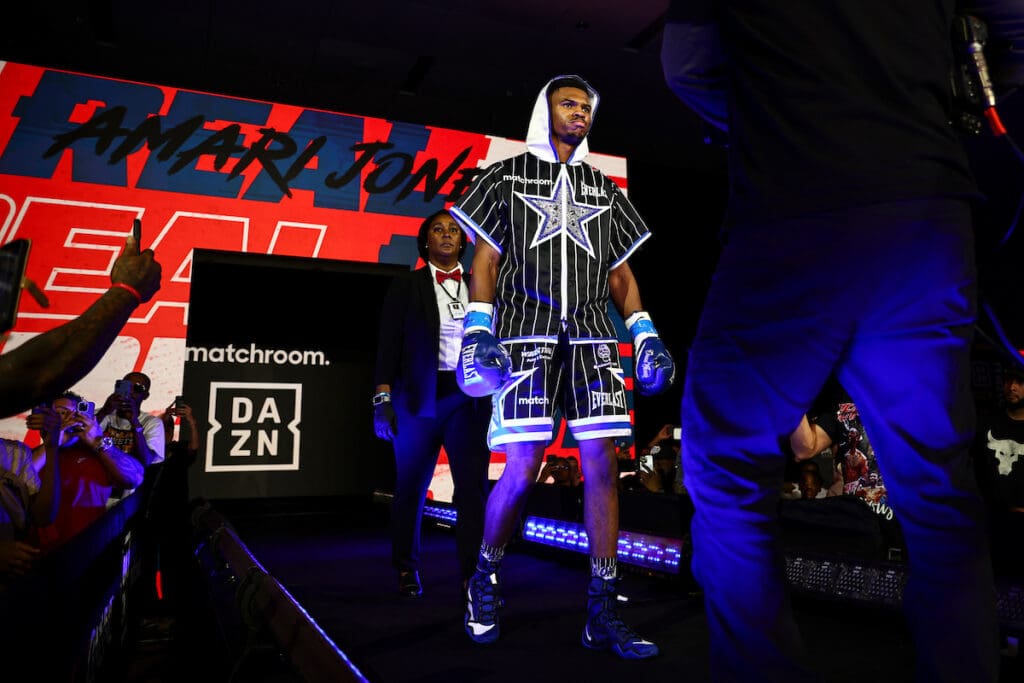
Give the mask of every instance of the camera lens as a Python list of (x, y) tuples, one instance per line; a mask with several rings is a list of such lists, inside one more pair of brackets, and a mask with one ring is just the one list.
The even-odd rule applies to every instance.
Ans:
[(88, 412), (89, 406), (88, 402), (84, 401), (79, 401), (77, 407), (77, 412), (84, 413)]

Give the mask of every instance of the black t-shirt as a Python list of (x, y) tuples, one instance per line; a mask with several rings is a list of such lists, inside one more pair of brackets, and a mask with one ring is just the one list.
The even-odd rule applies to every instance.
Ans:
[(833, 379), (825, 386), (808, 417), (824, 430), (833, 443), (833, 453), (844, 479), (843, 493), (860, 496), (871, 503), (887, 503), (887, 493), (879, 471), (876, 456), (856, 406), (843, 387)]
[(975, 454), (979, 485), (986, 500), (994, 509), (1002, 511), (1012, 507), (1024, 507), (1024, 421), (1013, 420), (1003, 411), (987, 419), (980, 420), (977, 431)]

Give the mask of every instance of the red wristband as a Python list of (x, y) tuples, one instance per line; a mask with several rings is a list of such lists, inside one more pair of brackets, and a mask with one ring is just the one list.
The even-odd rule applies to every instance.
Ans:
[(112, 287), (120, 288), (125, 290), (132, 294), (137, 300), (140, 304), (142, 301), (141, 296), (137, 290), (133, 287), (127, 284), (118, 282), (119, 283), (112, 283)]

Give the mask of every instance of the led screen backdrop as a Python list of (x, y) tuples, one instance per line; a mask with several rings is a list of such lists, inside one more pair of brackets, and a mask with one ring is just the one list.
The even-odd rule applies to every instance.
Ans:
[[(0, 244), (20, 237), (33, 240), (27, 275), (47, 294), (51, 306), (42, 309), (31, 297), (23, 296), (15, 328), (3, 342), (5, 351), (80, 313), (108, 287), (110, 267), (136, 217), (143, 221), (142, 247), (152, 248), (163, 267), (163, 286), (155, 298), (139, 308), (97, 368), (74, 388), (91, 400), (102, 402), (122, 374), (137, 368), (153, 377), (153, 392), (142, 408), (157, 414), (182, 390), (194, 249), (332, 260), (416, 264), (413, 236), (423, 215), (452, 204), (484, 165), (523, 151), (523, 142), (425, 125), (235, 98), (0, 61)], [(626, 164), (624, 158), (593, 154), (589, 160), (626, 189)], [(22, 415), (0, 421), (0, 434), (34, 443), (35, 433), (26, 434)]]

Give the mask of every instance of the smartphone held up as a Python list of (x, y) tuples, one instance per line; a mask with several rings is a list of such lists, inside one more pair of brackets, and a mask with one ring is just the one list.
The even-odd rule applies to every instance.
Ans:
[(126, 399), (130, 398), (132, 387), (131, 382), (123, 379), (115, 380), (114, 393), (121, 397)]

